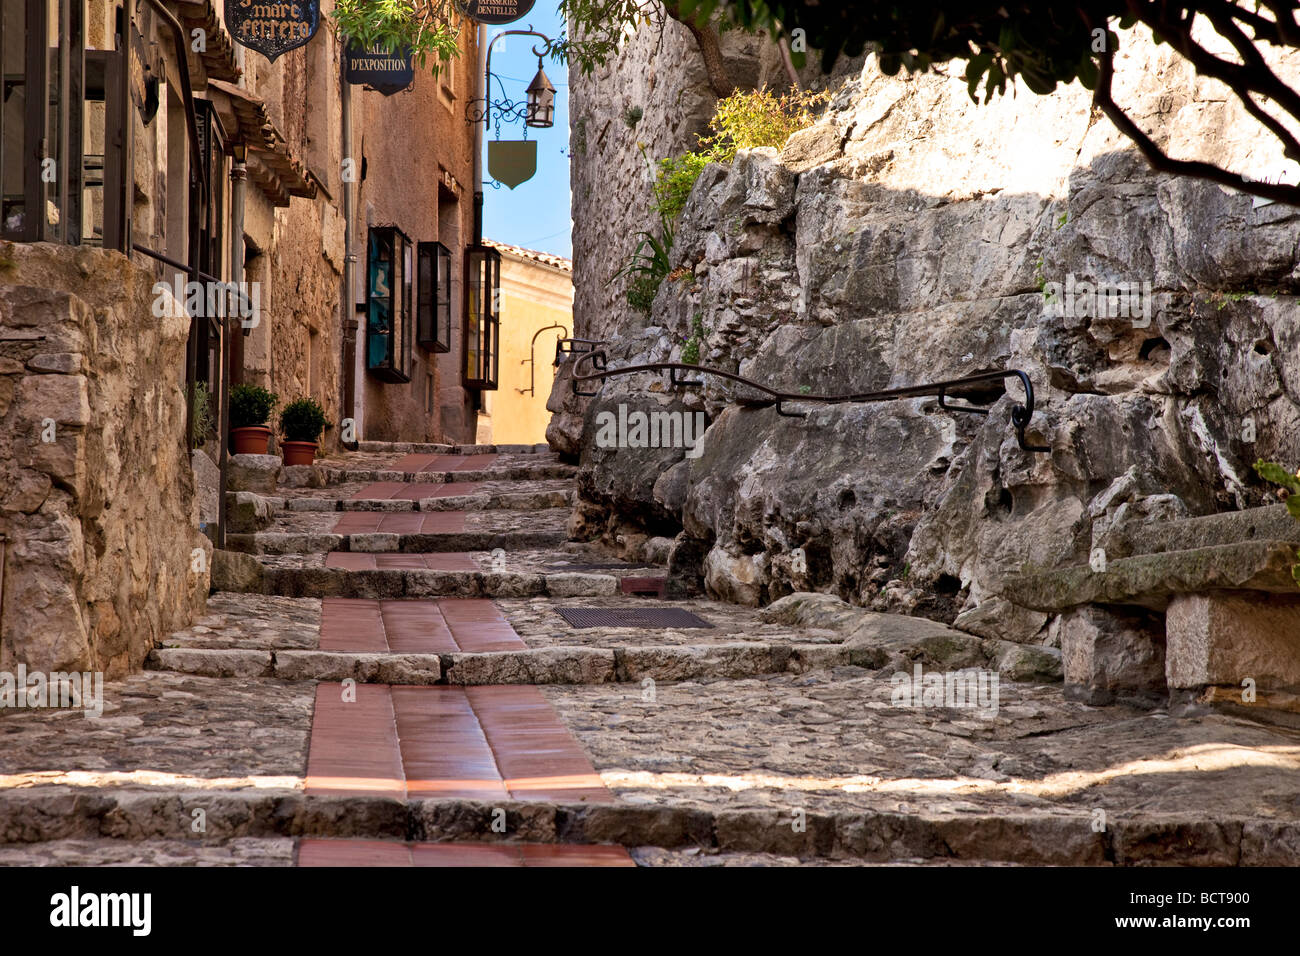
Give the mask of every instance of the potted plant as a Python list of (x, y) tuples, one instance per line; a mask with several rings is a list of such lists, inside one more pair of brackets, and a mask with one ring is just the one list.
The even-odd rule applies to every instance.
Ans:
[(260, 386), (241, 384), (231, 388), (229, 416), (235, 454), (269, 454), (271, 430), (267, 423), (278, 401), (276, 394)]
[(326, 417), (323, 409), (314, 399), (300, 398), (286, 405), (280, 415), (280, 429), (282, 436), (283, 461), (285, 465), (310, 465), (314, 460), (319, 438), (326, 424)]

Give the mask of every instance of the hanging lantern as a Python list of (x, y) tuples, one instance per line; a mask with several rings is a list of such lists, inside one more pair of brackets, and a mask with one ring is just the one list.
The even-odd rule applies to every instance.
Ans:
[(541, 59), (539, 56), (539, 70), (527, 89), (527, 108), (526, 125), (535, 128), (550, 128), (554, 121), (554, 101), (555, 89), (544, 72)]

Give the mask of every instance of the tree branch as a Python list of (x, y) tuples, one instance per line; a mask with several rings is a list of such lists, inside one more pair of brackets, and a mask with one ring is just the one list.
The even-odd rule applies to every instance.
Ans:
[(1122, 133), (1134, 143), (1152, 168), (1159, 172), (1204, 179), (1241, 192), (1294, 206), (1300, 206), (1300, 187), (1249, 181), (1218, 166), (1207, 162), (1173, 159), (1163, 152), (1155, 143), (1114, 101), (1112, 95), (1113, 65), (1113, 51), (1108, 51), (1100, 58), (1098, 82), (1094, 95), (1094, 103)]
[(721, 51), (718, 33), (712, 24), (706, 21), (701, 25), (697, 25), (693, 19), (687, 19), (682, 16), (676, 3), (666, 1), (663, 6), (667, 16), (682, 24), (691, 32), (702, 55), (712, 92), (720, 99), (729, 96), (735, 89), (735, 84), (730, 79)]

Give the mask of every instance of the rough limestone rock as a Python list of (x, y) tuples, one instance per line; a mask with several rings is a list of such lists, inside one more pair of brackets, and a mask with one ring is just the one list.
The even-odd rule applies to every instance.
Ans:
[(229, 456), (227, 467), (227, 491), (244, 491), (262, 494), (274, 494), (283, 468), (281, 458), (273, 455), (238, 454)]
[[(627, 308), (612, 277), (632, 250), (629, 204), (653, 225), (639, 142), (654, 159), (690, 148), (687, 127), (706, 118), (708, 99), (685, 98), (682, 109), (628, 131), (616, 115), (632, 99), (649, 108), (682, 88), (690, 71), (678, 48), (650, 69), (643, 36), (605, 72), (575, 79), (575, 309), (580, 334), (609, 341), (610, 365), (677, 359), (697, 320), (705, 331), (699, 360), (797, 394), (844, 394), (912, 385), (1012, 367), (1028, 374), (1037, 404), (1026, 438), (1052, 451), (1033, 455), (1018, 446), (1010, 415), (1024, 396), (1017, 380), (948, 397), (986, 407), (987, 417), (950, 412), (931, 397), (875, 404), (793, 405), (805, 418), (781, 417), (750, 389), (712, 377), (679, 399), (705, 411), (710, 423), (699, 459), (597, 453), (573, 428), (583, 408), (671, 398), (663, 376), (611, 377), (585, 407), (557, 383), (569, 454), (581, 454), (584, 526), (609, 536), (626, 529), (690, 539), (674, 572), (720, 596), (767, 602), (797, 591), (824, 590), (878, 611), (903, 610), (962, 625), (984, 639), (1054, 643), (1042, 616), (1064, 608), (1024, 609), (998, 585), (1012, 575), (1086, 566), (1092, 548), (1112, 542), (1115, 527), (1151, 526), (1274, 502), (1250, 465), (1259, 458), (1300, 464), (1300, 211), (1206, 183), (1155, 173), (1111, 124), (1094, 116), (1088, 92), (1075, 84), (1043, 98), (1021, 90), (982, 107), (971, 103), (954, 72), (886, 77), (872, 58), (836, 89), (825, 117), (777, 150), (754, 149), (702, 172), (676, 225), (672, 279), (663, 281), (648, 317)], [(1170, 49), (1135, 34), (1118, 55), (1116, 98), (1173, 153), (1263, 172), (1281, 161), (1263, 152), (1256, 127), (1220, 84), (1195, 77)], [(1067, 670), (1090, 688), (1146, 688), (1157, 657), (1145, 644), (1111, 649), (1114, 636), (1066, 651)], [(1137, 284), (1133, 314), (1102, 314), (1080, 284)], [(1275, 66), (1287, 82), (1300, 82), (1300, 57), (1288, 53)]]
[(1039, 637), (1048, 621), (1048, 614), (1019, 606), (1003, 598), (994, 597), (959, 615), (953, 623), (953, 627), (990, 639), (1002, 639), (1019, 643), (1030, 643)]
[(264, 530), (272, 524), (273, 518), (270, 502), (265, 497), (246, 491), (227, 492), (227, 512), (226, 516), (228, 533), (253, 533)]
[(214, 527), (218, 519), (218, 509), (220, 472), (219, 468), (205, 452), (196, 449), (191, 452), (191, 464), (194, 475), (199, 512), (199, 520), (201, 525)]
[(185, 441), (186, 400), (182, 388), (188, 321), (168, 313), (159, 319), (152, 313), (154, 276), (115, 252), (42, 243), (5, 245), (0, 317), (6, 340), (0, 343), (0, 533), (5, 534), (4, 615), (0, 622), (0, 670), (12, 672), (21, 662), (31, 671), (103, 671), (109, 679), (140, 669), (154, 642), (190, 623), (203, 612), (208, 588), (206, 553), (212, 546), (198, 529), (201, 516), (192, 459)]
[(1066, 613), (1052, 623), (1055, 633), (1053, 643), (1059, 643), (1063, 664), (1066, 696), (1092, 704), (1107, 704), (1118, 697), (1159, 698), (1165, 694), (1165, 636), (1158, 616), (1136, 609), (1119, 609), (1099, 607), (1082, 607)]
[(261, 563), (250, 554), (225, 550), (214, 550), (211, 556), (211, 585), (214, 590), (242, 593), (260, 593), (263, 589), (264, 569)]

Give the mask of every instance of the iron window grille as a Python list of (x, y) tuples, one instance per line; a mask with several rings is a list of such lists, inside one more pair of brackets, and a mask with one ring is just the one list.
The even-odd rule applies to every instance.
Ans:
[(465, 253), (465, 280), (464, 285), (465, 303), (462, 326), (465, 355), (462, 384), (466, 389), (483, 390), (496, 390), (498, 381), (499, 342), (500, 269), (501, 257), (498, 250), (485, 246), (470, 246)]
[(420, 242), (418, 246), (417, 319), (417, 334), (419, 345), (431, 351), (445, 353), (451, 351), (451, 309), (452, 299), (450, 250), (439, 242)]
[(395, 226), (371, 227), (368, 240), (366, 354), (368, 371), (380, 380), (393, 383), (410, 382), (410, 345), (412, 329), (412, 248), (409, 238)]

